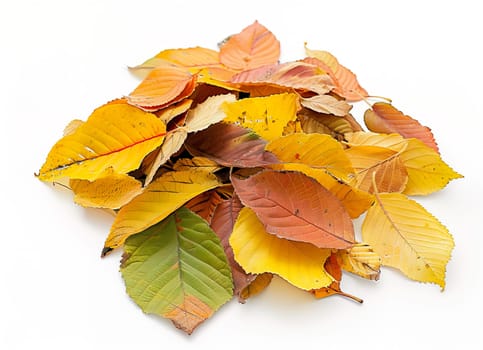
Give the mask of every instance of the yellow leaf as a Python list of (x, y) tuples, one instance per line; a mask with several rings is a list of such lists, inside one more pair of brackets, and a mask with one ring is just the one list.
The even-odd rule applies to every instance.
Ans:
[(436, 283), (444, 290), (446, 265), (449, 260), (454, 244), (453, 239), (446, 227), (418, 203), (399, 193), (381, 193), (376, 195), (375, 205), (369, 210), (362, 226), (362, 234), (363, 240), (371, 245), (376, 253), (381, 256), (383, 265), (394, 267), (400, 270), (410, 278), (418, 281)]
[(401, 160), (398, 153), (390, 149), (376, 146), (356, 146), (345, 150), (346, 155), (349, 157), (356, 171), (355, 186), (360, 189), (372, 193), (373, 191), (373, 176), (376, 184), (379, 191), (384, 192), (402, 192), (404, 189), (408, 180), (408, 173)]
[(187, 171), (177, 171), (166, 173), (154, 181), (139, 195), (120, 209), (112, 226), (103, 251), (104, 255), (111, 250), (121, 246), (128, 237), (145, 229), (159, 222), (165, 218), (188, 201), (201, 193), (219, 186), (220, 184), (216, 176), (204, 169), (199, 169), (195, 168)]
[(65, 136), (56, 143), (48, 154), (46, 161), (41, 168), (38, 176), (41, 181), (54, 181), (63, 177), (67, 177), (92, 181), (106, 175), (111, 172), (120, 173), (126, 173), (138, 168), (143, 158), (150, 152), (155, 149), (163, 142), (166, 130), (165, 124), (154, 115), (140, 110), (135, 107), (124, 104), (114, 104), (100, 107), (93, 112), (86, 122), (76, 128), (74, 132)]
[(64, 133), (63, 131), (64, 136), (70, 135), (74, 133), (77, 128), (83, 124), (84, 124), (84, 121), (76, 119), (73, 119), (64, 129)]
[(252, 210), (245, 206), (240, 212), (229, 240), (234, 252), (235, 259), (246, 272), (256, 274), (270, 272), (280, 276), (295, 286), (305, 290), (321, 288), (329, 285), (334, 280), (324, 269), (324, 263), (331, 253), (330, 249), (318, 248), (311, 244), (302, 242), (297, 242), (280, 238), (266, 232), (263, 225)]
[(380, 276), (381, 257), (375, 253), (371, 246), (366, 243), (358, 243), (348, 249), (344, 250), (339, 250), (338, 253), (341, 258), (341, 266), (344, 270), (358, 275), (364, 278), (372, 280), (378, 280)]
[(251, 129), (262, 138), (269, 141), (280, 137), (283, 133), (285, 126), (291, 121), (295, 121), (298, 108), (299, 110), (298, 95), (291, 93), (284, 93), (265, 97), (247, 98), (231, 103), (224, 104), (224, 110), (227, 116), (224, 121)]
[(199, 104), (193, 109), (188, 112), (186, 118), (185, 127), (188, 132), (194, 132), (203, 130), (212, 124), (222, 121), (226, 116), (222, 106), (228, 103), (232, 103), (236, 101), (235, 95), (231, 94), (226, 94), (222, 95), (210, 96), (203, 102)]
[(328, 95), (316, 95), (309, 98), (305, 98), (301, 99), (301, 104), (305, 107), (320, 113), (332, 114), (336, 116), (346, 116), (353, 107), (344, 100), (339, 100), (332, 96)]
[(400, 155), (402, 161), (408, 172), (408, 181), (403, 193), (410, 195), (426, 195), (442, 189), (452, 180), (464, 177), (456, 172), (443, 161), (438, 153), (426, 145), (422, 141), (415, 139), (409, 139), (407, 148)]
[(74, 179), (70, 180), (70, 186), (75, 195), (74, 200), (77, 203), (85, 207), (92, 207), (118, 209), (128, 202), (142, 191), (142, 186), (141, 182), (125, 174), (113, 174), (102, 178), (100, 178), (92, 182), (85, 180), (80, 180)]
[(306, 134), (298, 133), (278, 138), (273, 140), (266, 146), (266, 150), (271, 152), (276, 155), (281, 162), (290, 163), (300, 163), (325, 172), (340, 179), (347, 180), (355, 172), (349, 159), (346, 155), (340, 143), (335, 140), (330, 136), (322, 134)]
[(389, 134), (381, 134), (369, 132), (355, 132), (353, 133), (348, 133), (344, 134), (346, 142), (345, 143), (351, 147), (356, 146), (376, 146), (385, 148), (390, 149), (397, 152), (401, 152), (407, 148), (408, 140), (404, 138), (399, 134), (395, 133)]
[(202, 168), (208, 172), (214, 172), (221, 167), (215, 162), (207, 158), (203, 157), (194, 157), (192, 158), (182, 158), (177, 161), (173, 166), (173, 170), (178, 171), (185, 171), (192, 170), (195, 168)]

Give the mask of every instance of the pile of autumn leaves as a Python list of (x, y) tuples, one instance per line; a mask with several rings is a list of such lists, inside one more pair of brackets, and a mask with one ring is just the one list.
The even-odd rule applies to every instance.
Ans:
[[(235, 295), (242, 302), (266, 288), (275, 274), (319, 298), (334, 294), (348, 295), (340, 290), (342, 269), (372, 280), (378, 280), (381, 265), (396, 267), (411, 279), (444, 285), (445, 271), (454, 243), (447, 229), (419, 204), (406, 195), (426, 195), (441, 189), (451, 180), (462, 177), (442, 161), (431, 130), (385, 102), (373, 103), (364, 115), (364, 122), (371, 132), (365, 131), (349, 113), (352, 102), (367, 101), (368, 94), (359, 84), (355, 75), (328, 52), (306, 49), (306, 59), (279, 64), (280, 46), (274, 35), (257, 22), (221, 43), (219, 51), (199, 47), (165, 50), (131, 71), (144, 78), (131, 94), (98, 107), (85, 122), (74, 119), (67, 127), (64, 135), (52, 148), (37, 177), (48, 182), (66, 181), (81, 206), (112, 209), (116, 215), (101, 255), (120, 247), (124, 249), (121, 268), (128, 294), (144, 311), (171, 319), (176, 326), (189, 333)], [(365, 213), (361, 232), (355, 235), (352, 220)]]

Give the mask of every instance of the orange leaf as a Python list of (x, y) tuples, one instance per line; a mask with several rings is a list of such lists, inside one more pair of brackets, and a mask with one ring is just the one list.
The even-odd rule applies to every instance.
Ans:
[(196, 84), (196, 76), (192, 75), (187, 69), (173, 66), (162, 66), (151, 71), (148, 75), (132, 93), (127, 98), (129, 103), (147, 111), (155, 111), (186, 98), (193, 92)]
[(251, 69), (257, 67), (268, 64), (276, 63), (280, 55), (280, 43), (270, 31), (256, 21), (252, 24), (244, 29), (238, 34), (231, 36), (223, 46), (221, 46), (219, 58), (221, 63), (230, 68), (241, 70)]
[(382, 102), (374, 103), (371, 109), (367, 110), (364, 115), (364, 120), (366, 125), (371, 131), (381, 133), (398, 133), (406, 138), (417, 138), (434, 150), (439, 153), (438, 147), (430, 128), (422, 125), (416, 120), (407, 115), (405, 115), (390, 104)]
[(299, 172), (263, 171), (244, 180), (232, 176), (231, 180), (237, 194), (244, 205), (251, 208), (256, 214), (264, 226), (266, 231), (279, 237), (295, 241), (310, 243), (320, 248), (331, 248), (344, 249), (350, 247), (354, 240), (354, 233), (352, 221), (346, 210), (338, 199), (315, 180)]
[(219, 204), (223, 202), (222, 197), (214, 190), (203, 192), (203, 193), (192, 199), (185, 204), (185, 208), (186, 207), (201, 217), (210, 224), (216, 208)]
[(336, 86), (336, 87), (333, 91), (342, 97), (346, 98), (346, 100), (354, 102), (359, 101), (368, 96), (367, 91), (362, 87), (360, 85), (355, 74), (347, 68), (339, 63), (337, 59), (333, 55), (326, 51), (311, 50), (306, 47), (306, 53), (308, 57), (302, 61), (319, 66), (322, 69), (332, 78)]

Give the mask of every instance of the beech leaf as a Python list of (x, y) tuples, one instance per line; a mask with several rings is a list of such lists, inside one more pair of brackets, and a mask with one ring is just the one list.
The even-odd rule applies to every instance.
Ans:
[(89, 207), (117, 209), (128, 203), (133, 198), (142, 192), (142, 186), (141, 182), (128, 175), (122, 174), (114, 174), (101, 178), (91, 182), (87, 180), (70, 179), (70, 186), (75, 195), (74, 201), (82, 206)]
[(162, 66), (152, 70), (131, 94), (127, 98), (129, 103), (147, 111), (155, 111), (174, 103), (182, 100), (190, 95), (194, 90), (196, 83), (196, 76), (191, 74), (188, 69), (172, 66)]
[(330, 254), (331, 250), (318, 248), (311, 244), (289, 240), (277, 237), (266, 232), (263, 225), (258, 218), (254, 211), (249, 208), (243, 208), (239, 214), (229, 241), (233, 249), (235, 259), (246, 272), (257, 274), (269, 272), (278, 275), (297, 287), (306, 290), (317, 289), (328, 285), (334, 280), (325, 270), (323, 266), (325, 261)]
[(338, 253), (341, 258), (341, 266), (344, 270), (355, 274), (370, 280), (379, 280), (380, 276), (381, 257), (377, 254), (374, 251), (370, 245), (366, 243), (357, 243), (347, 250), (339, 250)]
[(276, 63), (280, 55), (280, 44), (276, 37), (265, 27), (256, 21), (253, 24), (243, 29), (240, 33), (230, 36), (228, 40), (221, 46), (219, 56), (220, 62), (228, 67), (239, 70), (245, 70), (261, 66), (267, 64)]
[(367, 110), (364, 115), (364, 121), (369, 130), (380, 133), (398, 133), (406, 138), (416, 138), (422, 141), (429, 147), (439, 153), (438, 147), (434, 138), (434, 135), (428, 127), (422, 125), (416, 120), (398, 110), (389, 103), (381, 102), (377, 102), (372, 105), (372, 108)]
[(292, 172), (265, 171), (242, 180), (232, 176), (231, 180), (237, 194), (243, 204), (253, 210), (264, 226), (266, 231), (278, 237), (296, 241), (310, 243), (320, 248), (331, 248), (344, 249), (350, 247), (354, 241), (354, 234), (353, 225), (350, 217), (338, 198), (313, 179), (301, 173)]
[(100, 107), (93, 112), (86, 122), (77, 127), (72, 133), (65, 136), (53, 146), (39, 172), (39, 179), (45, 181), (54, 181), (63, 177), (67, 177), (92, 181), (113, 172), (120, 173), (127, 173), (139, 167), (142, 160), (148, 153), (155, 149), (163, 142), (166, 132), (165, 124), (154, 115), (125, 104), (114, 104)]
[(223, 166), (238, 167), (253, 167), (264, 166), (278, 162), (277, 158), (272, 154), (264, 150), (267, 142), (251, 131), (247, 129), (232, 124), (222, 123), (211, 125), (208, 129), (190, 135), (187, 140), (185, 146), (191, 154), (208, 158)]
[(375, 205), (369, 210), (362, 226), (362, 239), (371, 245), (376, 253), (381, 257), (383, 265), (394, 267), (400, 270), (407, 276), (412, 279), (423, 282), (431, 282), (440, 285), (444, 290), (446, 265), (449, 260), (454, 244), (453, 239), (446, 227), (418, 203), (399, 193), (381, 193), (376, 195)]
[(204, 169), (198, 169), (194, 169), (185, 171), (175, 171), (166, 173), (154, 181), (139, 195), (120, 209), (112, 226), (109, 235), (106, 240), (103, 251), (103, 255), (116, 248), (122, 245), (129, 236), (142, 231), (164, 219), (174, 211), (191, 199), (204, 192), (220, 185), (216, 176)]
[(186, 208), (180, 208), (161, 222), (130, 238), (126, 242), (121, 267), (121, 271), (128, 295), (147, 313), (156, 314), (169, 319), (180, 329), (189, 334), (224, 304), (231, 299), (233, 286), (230, 269), (220, 241), (204, 220)]
[(446, 186), (452, 180), (464, 177), (456, 172), (443, 161), (438, 153), (426, 145), (422, 141), (415, 139), (410, 139), (406, 148), (400, 155), (402, 161), (407, 170), (408, 176), (408, 182), (403, 192), (408, 195), (426, 195), (440, 190)]
[(224, 105), (224, 109), (227, 116), (223, 121), (251, 129), (262, 138), (269, 141), (282, 136), (285, 126), (291, 121), (295, 121), (297, 111), (299, 107), (297, 95), (292, 93), (285, 93), (262, 97), (248, 98)]

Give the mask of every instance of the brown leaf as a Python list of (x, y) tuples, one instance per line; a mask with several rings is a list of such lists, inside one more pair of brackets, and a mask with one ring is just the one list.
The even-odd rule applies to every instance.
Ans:
[(216, 190), (211, 190), (201, 194), (187, 202), (184, 207), (186, 207), (201, 217), (210, 224), (216, 208), (223, 200)]
[(205, 157), (215, 161), (220, 165), (232, 167), (252, 167), (263, 166), (278, 162), (275, 156), (265, 150), (266, 141), (260, 138), (248, 129), (231, 124), (219, 123), (210, 126), (209, 128), (196, 133), (190, 134), (186, 141), (185, 146), (192, 155)]
[(256, 214), (264, 226), (266, 231), (279, 237), (291, 240), (310, 243), (320, 248), (331, 248), (344, 249), (350, 247), (354, 240), (354, 233), (352, 221), (346, 210), (338, 199), (315, 180), (299, 172), (265, 171), (252, 176), (245, 180), (241, 180), (233, 176), (231, 180), (237, 194), (244, 205), (251, 208)]

